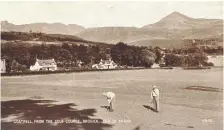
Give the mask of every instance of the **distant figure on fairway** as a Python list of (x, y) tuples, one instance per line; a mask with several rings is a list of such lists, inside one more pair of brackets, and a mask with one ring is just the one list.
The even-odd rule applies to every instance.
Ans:
[(109, 106), (109, 111), (112, 111), (110, 112), (114, 111), (115, 98), (115, 96), (116, 98), (115, 93), (111, 92), (104, 92), (103, 95), (104, 96), (107, 98), (108, 102), (110, 107)]
[(159, 89), (155, 86), (157, 85), (153, 85), (152, 91), (151, 94), (152, 102), (154, 106), (154, 110), (157, 112), (159, 112)]

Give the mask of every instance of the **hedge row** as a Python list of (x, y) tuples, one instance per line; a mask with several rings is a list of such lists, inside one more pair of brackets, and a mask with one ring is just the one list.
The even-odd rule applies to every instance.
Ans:
[(67, 71), (65, 70), (49, 71), (36, 71), (22, 72), (18, 72), (6, 73), (2, 73), (1, 76), (14, 76), (29, 75), (44, 75), (51, 74), (66, 73), (81, 72), (88, 72), (103, 71), (113, 71), (126, 70), (130, 70), (145, 69), (150, 69), (148, 68), (127, 68), (123, 69), (84, 69), (68, 70)]

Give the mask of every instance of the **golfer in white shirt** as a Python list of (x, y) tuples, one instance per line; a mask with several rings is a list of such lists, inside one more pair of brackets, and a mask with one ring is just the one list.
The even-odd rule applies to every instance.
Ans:
[(104, 96), (107, 98), (108, 102), (110, 105), (109, 109), (110, 111), (114, 111), (115, 98), (115, 96), (116, 98), (115, 93), (111, 92), (104, 92), (103, 95)]
[(153, 85), (153, 88), (151, 94), (152, 102), (154, 106), (154, 110), (157, 112), (159, 112), (159, 89), (155, 86), (157, 85)]

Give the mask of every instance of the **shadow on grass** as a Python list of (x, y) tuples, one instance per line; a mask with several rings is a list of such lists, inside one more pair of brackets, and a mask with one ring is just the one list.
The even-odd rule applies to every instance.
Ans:
[[(49, 100), (32, 100), (29, 99), (25, 100), (18, 100), (2, 101), (1, 104), (1, 119), (2, 117), (1, 124), (1, 129), (6, 130), (51, 130), (77, 130), (81, 129), (88, 130), (100, 130), (107, 129), (112, 127), (112, 125), (103, 123), (103, 119), (92, 118), (96, 112), (96, 109), (85, 109), (79, 110), (74, 108), (76, 105), (72, 103), (64, 104), (53, 104), (57, 101)], [(31, 124), (27, 123), (14, 123), (13, 120), (32, 120), (30, 121), (39, 120), (53, 120), (53, 122), (56, 120), (78, 120), (81, 122), (84, 120), (94, 121), (99, 123), (58, 123), (59, 124), (51, 123), (35, 123)]]
[(154, 111), (152, 112), (156, 112), (156, 110), (150, 106), (146, 105), (142, 105), (149, 110)]
[(110, 106), (101, 106), (99, 107), (104, 108), (109, 111), (110, 110)]
[(179, 127), (191, 128), (195, 128), (193, 126), (189, 126), (179, 125), (174, 124), (164, 123), (166, 125), (174, 126)]
[(133, 130), (140, 130), (140, 126), (136, 126)]

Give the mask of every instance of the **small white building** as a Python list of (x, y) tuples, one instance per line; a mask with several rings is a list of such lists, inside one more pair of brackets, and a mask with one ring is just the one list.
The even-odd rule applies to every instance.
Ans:
[(102, 60), (102, 58), (99, 64), (96, 64), (92, 65), (92, 68), (97, 69), (114, 69), (118, 67), (116, 63), (112, 60), (111, 59), (110, 57), (109, 60)]
[(159, 64), (154, 63), (151, 67), (152, 68), (160, 68)]
[(6, 73), (6, 60), (2, 58), (1, 59), (1, 73)]
[(207, 56), (208, 58), (208, 62), (212, 62), (213, 63), (215, 67), (223, 67), (224, 63), (223, 65), (224, 56), (220, 55), (218, 56)]
[(36, 61), (34, 65), (30, 66), (30, 70), (33, 71), (53, 71), (57, 70), (57, 65), (54, 59), (42, 60), (36, 59)]

